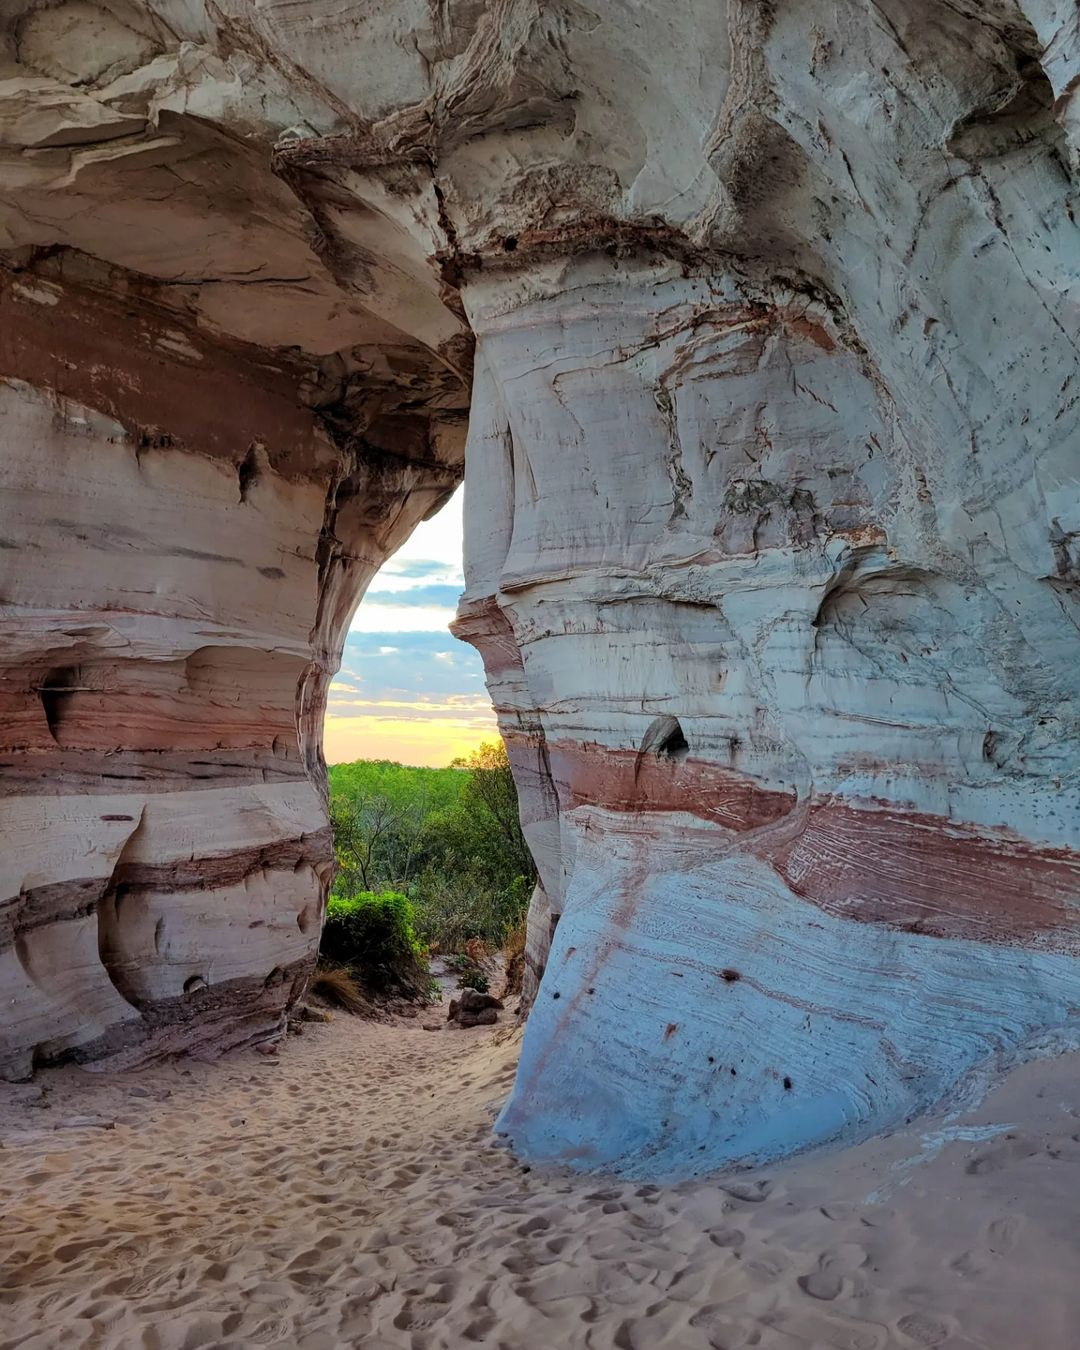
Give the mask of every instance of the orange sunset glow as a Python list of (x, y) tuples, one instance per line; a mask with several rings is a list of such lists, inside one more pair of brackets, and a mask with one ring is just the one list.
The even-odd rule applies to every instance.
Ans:
[(355, 615), (345, 645), (340, 672), (330, 687), (323, 751), (329, 764), (364, 758), (440, 767), (493, 738), (497, 724), (483, 681), (483, 666), (477, 653), (448, 632), (464, 582), (462, 571), (462, 500), (460, 490), (439, 515), (423, 524), (376, 576)]

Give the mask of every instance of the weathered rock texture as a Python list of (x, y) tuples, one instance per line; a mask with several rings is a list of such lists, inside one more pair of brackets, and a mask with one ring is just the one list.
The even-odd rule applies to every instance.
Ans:
[(312, 967), (332, 861), (320, 745), (326, 691), (352, 609), (374, 571), (460, 480), (472, 343), (462, 319), (440, 302), (441, 279), (418, 244), (386, 215), (372, 215), (328, 175), (311, 182), (275, 164), (274, 139), (294, 123), (310, 134), (339, 125), (338, 99), (283, 63), (245, 20), (187, 4), (72, 3), (4, 7), (7, 63), (0, 72), (0, 377), (0, 992), (0, 1074), (18, 1076), (59, 1057), (123, 1063), (171, 1050), (220, 1047), (276, 1033)]
[(7, 380), (5, 646), (10, 956), (16, 1015), (7, 1059), (223, 1041), (269, 1025), (308, 967), (329, 856), (318, 789), (318, 716), (346, 614), (376, 564), (453, 483), (474, 340), (466, 487), (467, 584), (457, 628), (484, 656), (541, 876), (530, 919), (530, 1015), (521, 1069), (501, 1126), (529, 1157), (667, 1176), (871, 1132), (924, 1108), (992, 1059), (1066, 1042), (1080, 1023), (1078, 645), (1080, 400), (1076, 175), (1080, 164), (1080, 20), (1062, 0), (731, 0), (724, 6), (517, 1), (345, 5), (77, 1), (23, 12), (9, 25), (3, 157)]

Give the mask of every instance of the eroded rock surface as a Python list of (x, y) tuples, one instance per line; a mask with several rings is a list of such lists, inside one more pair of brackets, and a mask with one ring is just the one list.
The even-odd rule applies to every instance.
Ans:
[(123, 1064), (172, 1050), (213, 1049), (275, 1034), (312, 968), (332, 861), (320, 744), (326, 693), (353, 605), (382, 562), (460, 481), (472, 344), (465, 323), (439, 299), (443, 283), (416, 243), (391, 221), (360, 231), (367, 208), (327, 182), (321, 198), (277, 171), (274, 146), (279, 136), (335, 129), (341, 110), (247, 31), (190, 6), (75, 3), (6, 8), (0, 92), (0, 403), (2, 422), (0, 549), (0, 830), (3, 836), (0, 891), (0, 1073), (16, 1077), (59, 1057)]
[(14, 15), (0, 89), (4, 270), (5, 495), (3, 581), (7, 887), (4, 988), (17, 1000), (6, 1063), (223, 1042), (270, 1029), (308, 970), (330, 858), (320, 795), (319, 716), (349, 610), (380, 561), (456, 481), (466, 405), (466, 586), (457, 631), (482, 651), (541, 875), (530, 922), (526, 1050), (501, 1127), (530, 1158), (671, 1176), (879, 1130), (924, 1108), (991, 1060), (1067, 1042), (1078, 1026), (1078, 422), (1077, 200), (1080, 20), (1057, 0), (730, 1), (726, 6), (516, 1), (348, 6), (70, 2)]

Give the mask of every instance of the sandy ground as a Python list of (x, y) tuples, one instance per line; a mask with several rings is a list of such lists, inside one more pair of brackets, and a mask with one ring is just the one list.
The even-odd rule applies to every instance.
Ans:
[(1014, 1071), (968, 1118), (928, 1123), (854, 1149), (745, 1174), (670, 1188), (536, 1174), (489, 1144), (491, 1113), (510, 1085), (518, 1037), (500, 1028), (433, 1032), (340, 1018), (288, 1042), (275, 1059), (247, 1051), (215, 1064), (176, 1063), (124, 1078), (58, 1070), (25, 1087), (0, 1089), (0, 1347), (183, 1350), (214, 1346), (452, 1350), (473, 1346), (606, 1350), (766, 1350), (942, 1347), (948, 1350), (1078, 1350), (1080, 1342), (1080, 1055), (1033, 1063)]

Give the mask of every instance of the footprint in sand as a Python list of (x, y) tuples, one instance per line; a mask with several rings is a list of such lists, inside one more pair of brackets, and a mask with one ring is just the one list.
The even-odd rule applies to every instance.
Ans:
[(798, 1278), (798, 1284), (809, 1296), (822, 1301), (831, 1301), (841, 1294), (843, 1287), (843, 1277), (854, 1273), (868, 1262), (869, 1256), (865, 1248), (856, 1243), (842, 1243), (823, 1252), (819, 1257), (818, 1270)]
[(104, 1297), (129, 1296), (137, 1292), (137, 1282), (129, 1273), (111, 1279), (102, 1284), (95, 1292)]
[(741, 1350), (756, 1343), (761, 1333), (732, 1319), (729, 1309), (717, 1304), (704, 1307), (689, 1319), (689, 1326), (704, 1333), (712, 1350)]
[(86, 1253), (107, 1245), (110, 1239), (106, 1237), (101, 1237), (68, 1243), (56, 1248), (53, 1254), (55, 1259), (65, 1264), (76, 1260)]
[(987, 1269), (987, 1262), (975, 1252), (969, 1250), (960, 1254), (949, 1263), (949, 1268), (962, 1276), (969, 1278), (978, 1277), (984, 1275)]
[(955, 1329), (955, 1323), (952, 1318), (919, 1311), (902, 1316), (896, 1323), (898, 1331), (917, 1346), (926, 1347), (936, 1347), (947, 1339)]
[(584, 1199), (589, 1202), (593, 1202), (612, 1201), (621, 1199), (623, 1194), (621, 1190), (608, 1189), (586, 1193)]
[(473, 1320), (461, 1330), (464, 1340), (480, 1344), (486, 1343), (491, 1332), (496, 1325), (497, 1320), (492, 1314), (485, 1314)]
[(745, 1269), (754, 1275), (765, 1278), (771, 1281), (776, 1279), (788, 1269), (790, 1264), (786, 1257), (776, 1252), (770, 1252), (758, 1256), (745, 1262)]
[(996, 1254), (1007, 1254), (1014, 1249), (1025, 1222), (1021, 1215), (999, 1217), (989, 1224), (987, 1230), (987, 1245), (990, 1251)]
[(286, 1273), (306, 1270), (318, 1264), (321, 1254), (317, 1247), (299, 1252), (285, 1267)]
[(835, 1299), (841, 1294), (843, 1286), (841, 1277), (833, 1273), (819, 1270), (798, 1278), (797, 1282), (799, 1286), (808, 1296), (823, 1301), (831, 1301)]
[(841, 1202), (831, 1202), (826, 1205), (819, 1207), (820, 1213), (825, 1217), (835, 1222), (842, 1222), (858, 1218), (863, 1205), (852, 1202), (839, 1201)]
[(1047, 1151), (1050, 1157), (1056, 1160), (1062, 1160), (1072, 1162), (1080, 1162), (1080, 1133), (1073, 1135), (1066, 1139), (1060, 1139), (1048, 1146)]
[(841, 1275), (852, 1274), (869, 1262), (869, 1254), (861, 1244), (851, 1242), (838, 1244), (822, 1253), (819, 1259), (819, 1269)]
[(1040, 1143), (1032, 1138), (1013, 1134), (1006, 1134), (1000, 1142), (978, 1153), (968, 1161), (965, 1170), (969, 1175), (980, 1175), (994, 1173), (1043, 1151)]
[(421, 1312), (414, 1312), (407, 1306), (393, 1318), (393, 1326), (399, 1330), (410, 1331), (425, 1330), (431, 1328), (438, 1319), (438, 1315), (426, 1316)]
[(350, 1316), (365, 1312), (369, 1309), (370, 1304), (387, 1292), (386, 1288), (377, 1282), (368, 1280), (357, 1283), (349, 1282), (349, 1296), (341, 1305), (341, 1314)]
[(896, 1344), (890, 1341), (887, 1329), (879, 1324), (856, 1323), (817, 1313), (800, 1313), (789, 1318), (781, 1317), (773, 1323), (780, 1332), (790, 1331), (792, 1344), (805, 1345), (810, 1344), (817, 1350), (869, 1350), (883, 1350)]
[(253, 1342), (260, 1344), (270, 1344), (282, 1340), (289, 1335), (290, 1324), (284, 1320), (276, 1319), (261, 1323), (253, 1331), (248, 1334), (248, 1338)]
[(526, 1276), (532, 1273), (535, 1267), (535, 1261), (521, 1256), (510, 1256), (503, 1259), (501, 1263), (502, 1267), (509, 1273), (516, 1276)]
[(767, 1199), (772, 1189), (772, 1183), (766, 1180), (759, 1181), (744, 1181), (734, 1182), (723, 1185), (721, 1189), (734, 1198), (747, 1203), (760, 1203)]

